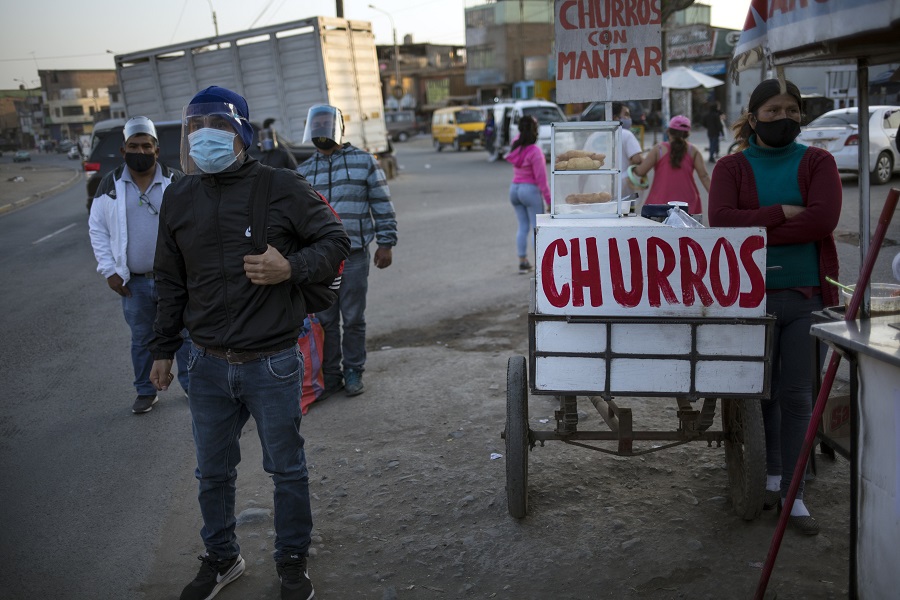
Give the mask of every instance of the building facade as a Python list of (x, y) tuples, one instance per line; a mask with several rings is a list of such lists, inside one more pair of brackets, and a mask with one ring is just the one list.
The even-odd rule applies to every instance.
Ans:
[(480, 5), (465, 8), (467, 69), (465, 83), (478, 89), (479, 103), (489, 103), (500, 98), (541, 98), (555, 102), (555, 65), (552, 59), (555, 32), (554, 0), (497, 0)]
[(117, 85), (116, 72), (112, 69), (107, 70), (38, 70), (43, 92), (43, 125), (51, 141), (75, 140), (83, 135), (90, 134), (96, 121), (110, 118), (110, 88)]

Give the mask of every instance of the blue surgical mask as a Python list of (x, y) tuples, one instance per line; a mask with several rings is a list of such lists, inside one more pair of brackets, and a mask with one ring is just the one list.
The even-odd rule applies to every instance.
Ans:
[(230, 132), (209, 128), (203, 128), (187, 135), (190, 146), (189, 154), (199, 169), (206, 173), (213, 174), (222, 172), (234, 163), (237, 159), (234, 149), (234, 141), (236, 134)]
[(621, 122), (624, 129), (626, 129), (630, 130), (634, 121), (630, 118), (624, 118), (626, 119), (621, 119)]

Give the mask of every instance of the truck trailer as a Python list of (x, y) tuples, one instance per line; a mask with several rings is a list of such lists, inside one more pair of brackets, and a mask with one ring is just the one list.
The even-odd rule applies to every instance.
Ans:
[[(252, 122), (259, 123), (274, 117), (276, 132), (296, 147), (301, 142), (308, 109), (315, 104), (329, 104), (341, 108), (345, 124), (345, 140), (376, 155), (386, 153), (389, 147), (374, 36), (369, 22), (320, 16), (115, 56), (116, 69), (127, 117), (142, 115), (160, 121), (181, 120), (183, 108), (199, 90), (215, 84), (235, 91), (247, 98)], [(309, 155), (315, 151), (310, 143)]]

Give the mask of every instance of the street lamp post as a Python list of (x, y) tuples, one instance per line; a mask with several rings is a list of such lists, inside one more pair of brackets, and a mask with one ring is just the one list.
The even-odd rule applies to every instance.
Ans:
[(397, 38), (397, 31), (391, 14), (384, 10), (380, 9), (369, 3), (369, 8), (384, 14), (389, 18), (391, 24), (393, 36), (394, 56), (394, 61), (396, 85), (402, 92), (402, 82), (400, 78), (399, 59), (399, 52)]
[(219, 33), (216, 14), (211, 0), (207, 0), (209, 4), (212, 16), (213, 26), (214, 24), (214, 29), (216, 37), (218, 37)]

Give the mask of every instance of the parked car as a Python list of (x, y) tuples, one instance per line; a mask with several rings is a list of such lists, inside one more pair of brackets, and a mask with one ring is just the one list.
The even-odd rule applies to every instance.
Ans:
[(58, 143), (56, 150), (57, 153), (68, 153), (71, 148), (76, 144), (70, 140), (63, 140)]
[(16, 151), (13, 157), (13, 162), (17, 163), (20, 162), (24, 162), (31, 161), (31, 157), (29, 152), (24, 150)]
[[(124, 162), (120, 149), (124, 142), (124, 119), (112, 119), (98, 122), (94, 127), (89, 154), (83, 165), (87, 178), (86, 190), (87, 194), (86, 210), (90, 211), (93, 198), (103, 177)], [(154, 123), (159, 137), (160, 154), (159, 161), (169, 167), (180, 169), (181, 121), (160, 121)]]
[[(825, 149), (834, 156), (839, 171), (858, 173), (859, 140), (858, 111), (857, 107), (829, 111), (813, 121), (803, 129), (797, 140), (800, 143)], [(869, 110), (869, 155), (872, 183), (881, 185), (889, 182), (894, 171), (900, 170), (900, 156), (894, 143), (900, 123), (900, 106), (872, 106)]]
[[(576, 121), (605, 121), (605, 106), (606, 102), (593, 102), (584, 109), (581, 114), (574, 118), (570, 119)], [(648, 110), (640, 101), (627, 101), (623, 103), (629, 108), (633, 124), (633, 126), (646, 126)]]
[(431, 130), (434, 147), (439, 153), (444, 146), (450, 146), (456, 151), (463, 149), (471, 150), (475, 145), (482, 146), (484, 142), (485, 115), (479, 108), (472, 106), (455, 106), (436, 109), (433, 113)]
[(491, 156), (492, 161), (499, 160), (509, 152), (509, 147), (512, 140), (518, 133), (518, 122), (524, 116), (532, 116), (537, 120), (539, 129), (537, 144), (545, 155), (545, 159), (549, 162), (551, 145), (550, 134), (550, 124), (557, 122), (566, 122), (567, 118), (558, 105), (548, 101), (533, 99), (525, 100), (503, 101), (482, 107), (486, 115), (489, 110), (493, 114), (495, 126), (495, 140)]
[(417, 122), (416, 113), (411, 110), (400, 110), (398, 111), (386, 111), (384, 115), (387, 131), (393, 141), (404, 142), (419, 132), (419, 126)]

